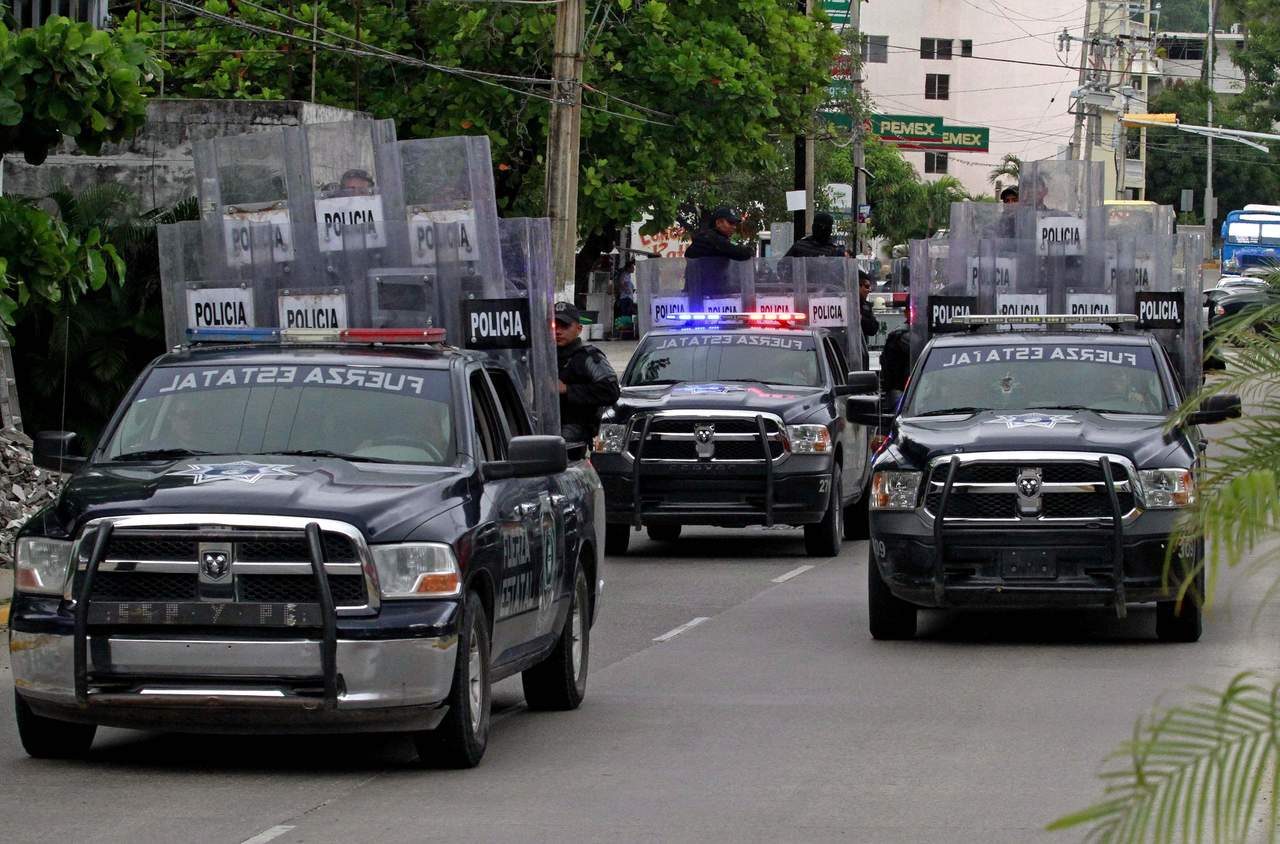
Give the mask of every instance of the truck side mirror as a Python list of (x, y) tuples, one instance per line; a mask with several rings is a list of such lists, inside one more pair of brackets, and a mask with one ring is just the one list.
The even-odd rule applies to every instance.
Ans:
[(849, 397), (846, 406), (846, 419), (851, 423), (879, 429), (886, 426), (892, 422), (892, 415), (884, 415), (881, 411), (881, 400), (879, 395), (858, 395)]
[(69, 431), (41, 431), (35, 435), (33, 447), (33, 462), (39, 467), (59, 472), (73, 472), (86, 462), (86, 458), (82, 455), (77, 433)]
[(1223, 394), (1207, 397), (1198, 410), (1186, 416), (1186, 424), (1191, 425), (1213, 424), (1241, 417), (1241, 401), (1238, 395)]
[(485, 479), (498, 479), (532, 477), (556, 474), (567, 470), (568, 458), (565, 440), (558, 436), (533, 435), (513, 437), (508, 444), (508, 460), (484, 462), (482, 469)]
[(876, 372), (868, 371), (850, 371), (846, 377), (846, 384), (837, 386), (835, 393), (839, 396), (847, 396), (879, 393), (879, 377)]

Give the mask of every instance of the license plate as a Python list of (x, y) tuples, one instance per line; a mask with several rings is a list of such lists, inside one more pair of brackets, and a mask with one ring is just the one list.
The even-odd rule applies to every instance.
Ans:
[(1011, 579), (1037, 578), (1035, 579), (1056, 578), (1057, 574), (1055, 552), (1051, 549), (1005, 549), (1000, 552), (1002, 578)]

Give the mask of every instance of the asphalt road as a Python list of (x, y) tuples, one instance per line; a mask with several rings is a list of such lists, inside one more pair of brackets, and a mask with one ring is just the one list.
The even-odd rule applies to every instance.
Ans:
[[(1201, 643), (1169, 646), (1154, 641), (1154, 611), (1138, 608), (1123, 622), (1107, 612), (926, 614), (918, 641), (880, 644), (867, 634), (866, 542), (849, 542), (836, 560), (808, 560), (797, 529), (692, 530), (672, 545), (635, 537), (630, 555), (608, 561), (606, 605), (593, 634), (588, 698), (577, 712), (548, 714), (526, 711), (516, 680), (498, 687), (489, 752), (479, 768), (466, 772), (419, 770), (408, 741), (392, 736), (229, 738), (100, 731), (90, 759), (78, 763), (28, 760), (18, 743), (8, 691), (0, 697), (0, 813), (6, 842), (245, 842), (600, 841), (692, 841), (1019, 842), (1081, 838), (1043, 833), (1047, 821), (1098, 798), (1100, 764), (1148, 707), (1195, 684), (1220, 686), (1241, 669), (1280, 671), (1280, 611), (1255, 616), (1262, 590), (1233, 570)], [(7, 655), (0, 657), (0, 688), (11, 688)]]

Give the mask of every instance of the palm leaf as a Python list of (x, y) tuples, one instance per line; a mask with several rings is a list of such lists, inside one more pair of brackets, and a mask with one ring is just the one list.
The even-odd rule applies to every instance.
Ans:
[(1106, 782), (1102, 801), (1056, 820), (1047, 827), (1052, 831), (1090, 824), (1089, 839), (1106, 842), (1191, 841), (1243, 842), (1256, 839), (1259, 826), (1267, 831), (1266, 841), (1276, 842), (1280, 828), (1280, 682), (1268, 688), (1257, 683), (1249, 673), (1237, 675), (1221, 693), (1200, 689), (1200, 698), (1139, 720), (1133, 736), (1110, 759), (1114, 766), (1101, 775)]

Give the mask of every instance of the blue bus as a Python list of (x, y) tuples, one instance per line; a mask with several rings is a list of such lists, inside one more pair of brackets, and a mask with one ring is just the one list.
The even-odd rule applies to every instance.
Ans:
[(1222, 273), (1241, 272), (1250, 267), (1275, 263), (1280, 264), (1280, 206), (1249, 204), (1244, 209), (1229, 212), (1221, 227), (1222, 246)]

